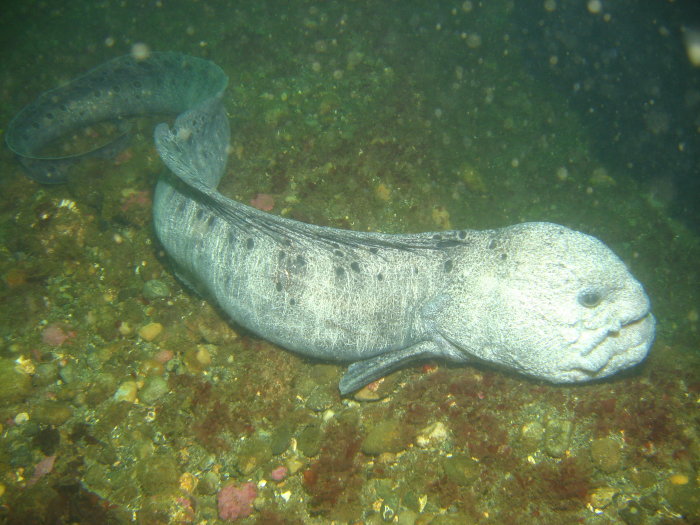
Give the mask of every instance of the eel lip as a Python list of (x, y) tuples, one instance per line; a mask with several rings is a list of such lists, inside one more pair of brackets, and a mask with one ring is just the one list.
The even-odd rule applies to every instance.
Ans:
[(616, 331), (610, 331), (602, 337), (600, 341), (584, 352), (576, 359), (568, 369), (568, 372), (574, 375), (582, 375), (590, 380), (608, 376), (616, 372), (640, 363), (647, 355), (654, 339), (655, 325), (655, 317), (648, 311), (642, 316), (624, 324)]

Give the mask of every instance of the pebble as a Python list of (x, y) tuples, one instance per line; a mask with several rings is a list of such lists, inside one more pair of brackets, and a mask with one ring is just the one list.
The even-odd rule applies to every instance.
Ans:
[(297, 443), (298, 448), (306, 457), (312, 457), (318, 454), (320, 450), (320, 443), (322, 435), (320, 425), (316, 424), (310, 424), (304, 428), (304, 430), (299, 435)]
[(573, 428), (573, 422), (566, 420), (553, 418), (547, 421), (545, 428), (545, 452), (549, 455), (556, 458), (562, 457), (569, 447)]
[(402, 434), (402, 425), (400, 421), (394, 419), (390, 419), (378, 423), (371, 428), (361, 445), (362, 452), (369, 455), (379, 455), (385, 452), (390, 452), (395, 453), (401, 451), (404, 447), (404, 438)]
[(125, 401), (133, 403), (136, 401), (138, 390), (138, 384), (134, 381), (126, 381), (121, 384), (115, 393), (113, 397), (115, 401)]
[(545, 428), (539, 421), (532, 421), (532, 422), (525, 423), (521, 429), (521, 444), (527, 453), (534, 452), (540, 449), (545, 433)]
[(169, 387), (167, 381), (161, 376), (156, 375), (150, 377), (145, 384), (144, 388), (140, 392), (140, 397), (143, 402), (150, 405), (154, 403), (169, 391)]
[(334, 395), (324, 386), (319, 386), (314, 389), (307, 399), (306, 403), (306, 407), (316, 412), (320, 412), (329, 408), (334, 403)]
[(148, 300), (154, 300), (160, 298), (164, 298), (170, 296), (170, 291), (168, 285), (164, 282), (157, 279), (153, 279), (146, 282), (143, 287), (142, 292), (143, 296)]
[(157, 322), (153, 322), (145, 325), (139, 329), (138, 333), (140, 337), (146, 341), (151, 342), (162, 333), (163, 329), (163, 325)]
[(10, 404), (21, 400), (29, 394), (31, 390), (31, 380), (30, 376), (22, 372), (16, 370), (16, 365), (13, 359), (0, 359), (0, 405)]
[(588, 501), (594, 509), (602, 509), (611, 504), (616, 494), (618, 494), (619, 490), (611, 487), (600, 487), (591, 491), (588, 496)]
[(438, 421), (431, 424), (421, 430), (416, 437), (415, 441), (418, 446), (422, 448), (432, 448), (439, 447), (449, 439), (450, 435), (449, 430), (444, 423)]
[(621, 469), (623, 462), (622, 445), (611, 437), (605, 437), (593, 441), (590, 450), (591, 458), (595, 466), (605, 473), (611, 473)]
[(462, 455), (457, 455), (443, 459), (443, 469), (448, 479), (460, 486), (469, 486), (481, 475), (481, 468), (479, 462), (468, 456)]

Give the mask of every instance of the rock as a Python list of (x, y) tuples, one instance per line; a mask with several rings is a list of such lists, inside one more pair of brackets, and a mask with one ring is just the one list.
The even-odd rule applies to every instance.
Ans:
[(461, 486), (470, 486), (480, 476), (481, 472), (480, 463), (468, 456), (462, 455), (455, 455), (455, 456), (444, 458), (443, 463), (444, 472), (448, 479)]
[(237, 453), (237, 467), (240, 472), (246, 476), (250, 475), (253, 471), (269, 462), (272, 457), (272, 453), (271, 448), (267, 440), (257, 436), (254, 436), (242, 442), (239, 447)]
[(115, 401), (126, 401), (132, 403), (136, 401), (138, 390), (138, 384), (134, 381), (124, 381), (119, 387), (115, 393), (113, 397)]
[(140, 393), (140, 399), (147, 404), (153, 404), (170, 390), (166, 380), (160, 376), (151, 376), (147, 381)]
[(402, 434), (402, 426), (399, 420), (390, 420), (382, 421), (373, 426), (361, 444), (361, 449), (363, 453), (370, 455), (378, 455), (387, 452), (395, 453), (401, 451), (404, 447), (405, 443)]
[(612, 487), (599, 487), (592, 490), (588, 495), (588, 503), (595, 509), (604, 509), (612, 503), (614, 498), (619, 492), (619, 490)]
[(312, 457), (318, 454), (320, 450), (320, 443), (322, 435), (320, 425), (315, 423), (307, 426), (303, 429), (299, 436), (297, 444), (299, 450), (307, 457)]
[(444, 423), (439, 421), (431, 424), (421, 430), (416, 437), (415, 441), (418, 446), (422, 448), (444, 448), (443, 446), (448, 440), (450, 436), (449, 430)]
[(0, 359), (0, 405), (10, 404), (24, 399), (31, 392), (31, 379), (29, 375), (23, 372), (16, 370), (16, 363), (11, 359)]
[(286, 424), (281, 425), (272, 432), (270, 447), (273, 455), (279, 455), (283, 453), (288, 449), (294, 432), (292, 425)]
[(567, 420), (557, 419), (551, 419), (546, 423), (545, 430), (545, 452), (552, 457), (559, 458), (563, 456), (569, 447), (571, 436), (573, 429), (573, 423)]
[(45, 400), (34, 406), (32, 413), (35, 420), (39, 423), (45, 425), (59, 426), (66, 422), (73, 414), (73, 409), (71, 405), (62, 401)]
[(136, 476), (145, 495), (150, 496), (164, 493), (175, 492), (178, 487), (179, 481), (179, 474), (176, 461), (170, 455), (162, 454), (149, 457), (137, 462), (136, 471)]
[(170, 291), (168, 286), (164, 281), (153, 279), (146, 282), (143, 287), (142, 292), (144, 298), (150, 301), (155, 299), (168, 297), (170, 295)]
[(591, 445), (590, 450), (591, 458), (595, 466), (604, 472), (609, 473), (615, 472), (621, 468), (623, 463), (622, 446), (614, 439), (609, 437), (594, 440)]
[(140, 337), (146, 341), (150, 342), (160, 335), (163, 330), (163, 325), (157, 322), (153, 322), (145, 325), (139, 329), (138, 333)]
[(310, 394), (306, 401), (306, 407), (316, 412), (320, 412), (329, 408), (334, 403), (334, 396), (326, 386), (318, 386)]
[(533, 421), (525, 424), (521, 427), (520, 441), (523, 448), (526, 453), (530, 453), (538, 451), (540, 449), (545, 433), (545, 428), (539, 421)]

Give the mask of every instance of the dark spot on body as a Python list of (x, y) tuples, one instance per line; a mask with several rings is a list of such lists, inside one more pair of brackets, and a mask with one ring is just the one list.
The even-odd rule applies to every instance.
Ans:
[(359, 273), (360, 271), (360, 266), (358, 262), (354, 261), (350, 264), (350, 267), (355, 273)]
[(290, 298), (289, 303), (290, 305), (294, 306), (296, 304), (296, 300), (294, 298)]
[(487, 247), (489, 249), (495, 249), (497, 245), (495, 239), (491, 239)]
[(433, 240), (440, 240), (442, 239), (442, 235), (438, 234), (434, 234), (432, 237)]
[(303, 256), (299, 255), (297, 255), (295, 262), (296, 265), (298, 266), (302, 266), (306, 264), (306, 262)]
[(507, 259), (507, 255), (506, 253), (502, 253), (500, 257), (502, 261)]
[(336, 267), (335, 270), (335, 275), (340, 278), (341, 278), (345, 275), (345, 271), (343, 267)]
[(341, 251), (336, 249), (334, 252), (333, 252), (336, 257), (343, 257), (344, 255), (345, 254)]
[(200, 208), (201, 209), (198, 209), (195, 215), (196, 220), (202, 220), (204, 216), (204, 210)]
[(444, 271), (447, 273), (451, 272), (453, 268), (453, 261), (451, 260), (447, 260), (446, 262), (445, 260), (443, 267), (444, 267)]
[(461, 245), (460, 241), (454, 240), (443, 240), (445, 241), (440, 241), (437, 243), (437, 247), (443, 249), (441, 248), (446, 248), (455, 247)]
[(377, 274), (377, 280), (379, 281), (383, 281), (384, 277), (382, 273), (378, 273), (380, 274)]
[(255, 242), (253, 238), (248, 238), (246, 242), (246, 247), (248, 250), (252, 250), (255, 246)]
[(372, 247), (369, 249), (370, 253), (375, 254), (379, 253), (378, 252), (378, 248), (374, 247)]
[(236, 237), (233, 231), (229, 231), (227, 238), (228, 238), (228, 242), (230, 246), (233, 246), (236, 240)]
[(280, 251), (278, 255), (278, 258), (280, 262), (284, 260), (286, 256), (286, 252), (284, 251)]
[(217, 217), (213, 215), (211, 215), (207, 220), (206, 224), (209, 229), (212, 229), (214, 225), (215, 225), (217, 221)]
[(458, 237), (463, 240), (465, 239), (467, 235), (465, 231), (459, 231), (458, 233)]
[(283, 286), (281, 282), (277, 281), (275, 287), (278, 292), (281, 292), (283, 290)]

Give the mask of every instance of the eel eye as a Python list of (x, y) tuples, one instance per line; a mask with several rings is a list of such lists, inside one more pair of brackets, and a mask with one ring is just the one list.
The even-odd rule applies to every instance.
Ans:
[(587, 308), (593, 308), (600, 304), (602, 296), (599, 292), (595, 291), (588, 290), (581, 293), (578, 297), (578, 303)]

